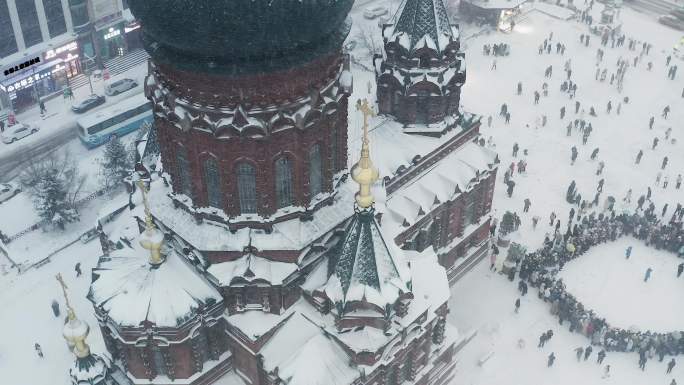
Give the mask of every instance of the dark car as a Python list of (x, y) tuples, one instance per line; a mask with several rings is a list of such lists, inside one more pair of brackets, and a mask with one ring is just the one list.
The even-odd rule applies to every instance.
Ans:
[(72, 105), (72, 110), (76, 113), (82, 113), (87, 111), (97, 106), (102, 105), (105, 101), (105, 97), (100, 95), (92, 94), (87, 98), (76, 104)]
[(662, 24), (669, 26), (678, 30), (684, 30), (684, 21), (675, 17), (671, 15), (663, 15), (658, 18), (659, 22)]

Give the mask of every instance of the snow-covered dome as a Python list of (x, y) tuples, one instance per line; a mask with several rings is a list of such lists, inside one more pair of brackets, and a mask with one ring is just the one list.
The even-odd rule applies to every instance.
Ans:
[(209, 307), (223, 300), (217, 290), (190, 266), (182, 257), (171, 251), (167, 252), (165, 261), (158, 265), (150, 265), (149, 260), (149, 252), (135, 242), (128, 242), (123, 248), (110, 252), (109, 256), (101, 259), (92, 273), (97, 277), (91, 285), (88, 297), (94, 305), (104, 311), (113, 322), (120, 326), (137, 327), (145, 321), (160, 327), (177, 327), (196, 315), (198, 308)]
[(340, 48), (349, 28), (345, 20), (354, 0), (338, 0), (328, 1), (304, 0), (130, 0), (131, 13), (142, 23), (143, 41), (154, 59), (178, 67), (189, 65), (196, 71), (209, 71), (228, 63), (232, 65), (224, 67), (231, 72), (241, 71), (249, 64), (260, 63), (261, 67), (285, 64), (291, 60), (306, 61), (314, 57)]
[(99, 355), (91, 353), (85, 357), (76, 359), (69, 371), (71, 381), (73, 385), (95, 385), (106, 384), (105, 380), (107, 377), (109, 366), (109, 362)]

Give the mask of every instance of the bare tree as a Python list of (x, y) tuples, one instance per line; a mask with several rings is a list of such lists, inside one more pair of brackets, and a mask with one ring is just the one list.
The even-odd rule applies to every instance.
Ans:
[(373, 55), (381, 53), (382, 44), (378, 40), (378, 33), (373, 33), (377, 31), (371, 31), (369, 27), (359, 27), (358, 37), (358, 41), (365, 47), (368, 52), (368, 57), (372, 57)]

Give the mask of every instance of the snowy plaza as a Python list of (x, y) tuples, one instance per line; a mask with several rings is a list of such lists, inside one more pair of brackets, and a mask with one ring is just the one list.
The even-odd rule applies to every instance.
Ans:
[[(566, 8), (535, 2), (516, 20), (514, 30), (507, 34), (460, 21), (460, 43), (467, 65), (467, 78), (461, 92), (461, 110), (481, 116), (481, 135), (489, 149), (497, 152), (499, 161), (491, 213), (499, 222), (506, 211), (518, 213), (521, 227), (510, 237), (530, 252), (543, 248), (545, 237), (553, 238), (556, 220), (560, 220), (561, 237), (568, 227), (568, 211), (580, 209), (566, 200), (568, 185), (574, 180), (583, 200), (591, 202), (602, 179), (600, 200), (586, 212), (607, 213), (606, 196), (615, 197), (614, 209), (618, 214), (635, 212), (639, 196), (650, 194), (642, 209), (654, 204), (653, 214), (666, 224), (679, 204), (684, 204), (684, 188), (676, 185), (684, 170), (684, 72), (669, 80), (668, 72), (672, 65), (684, 65), (684, 57), (674, 57), (672, 48), (681, 40), (683, 33), (658, 23), (656, 16), (635, 11), (626, 4), (617, 12), (622, 34), (636, 41), (634, 51), (624, 46), (601, 45), (601, 38), (578, 20), (579, 12), (571, 19)], [(530, 286), (528, 295), (519, 296), (517, 276), (512, 282), (502, 272), (506, 252), (505, 248), (495, 261), (488, 255), (451, 287), (447, 320), (461, 339), (470, 339), (454, 357), (457, 363), (449, 385), (670, 385), (672, 380), (684, 385), (684, 359), (676, 355), (677, 365), (666, 375), (669, 354), (662, 363), (651, 357), (643, 371), (638, 368), (638, 352), (608, 352), (603, 364), (596, 364), (597, 345), (588, 361), (576, 359), (575, 348), (590, 346), (590, 338), (570, 331), (550, 311), (550, 304), (537, 297), (538, 289)], [(1, 385), (69, 385), (68, 371), (75, 361), (62, 336), (63, 319), (54, 317), (50, 305), (53, 300), (62, 301), (62, 293), (54, 275), (63, 274), (77, 316), (90, 325), (89, 345), (97, 353), (108, 351), (89, 299), (91, 273), (102, 253), (97, 239), (88, 243), (75, 242), (42, 264), (19, 273), (0, 255), (0, 378)], [(677, 268), (684, 260), (628, 235), (590, 248), (585, 254), (565, 264), (557, 275), (575, 297), (614, 327), (642, 331), (666, 332), (684, 331), (684, 277), (677, 276)], [(374, 100), (376, 86), (370, 52), (374, 44), (382, 48), (382, 36), (376, 20), (363, 19), (363, 10), (374, 5), (388, 7), (392, 16), (400, 1), (369, 1), (349, 12), (354, 24), (346, 42), (353, 41), (350, 71), (355, 83), (349, 99), (348, 169), (358, 161), (365, 116), (357, 111), (356, 99)], [(44, 258), (49, 252), (80, 234), (71, 234), (67, 233), (52, 238), (49, 232), (36, 231), (15, 243), (13, 260), (30, 265)], [(67, 145), (80, 158), (88, 176), (88, 193), (94, 188), (101, 149), (86, 151), (75, 139)], [(30, 210), (30, 200), (23, 195), (11, 213), (6, 202), (0, 205), (1, 216), (23, 216), (21, 210)], [(71, 224), (80, 232), (90, 227), (98, 214), (98, 206), (89, 206), (82, 223)], [(609, 80), (622, 59), (628, 62), (621, 90)], [(505, 56), (484, 55), (483, 46), (506, 43), (511, 53)], [(375, 146), (371, 140), (371, 158), (377, 164), (396, 148)], [(102, 205), (127, 202), (129, 197), (122, 191), (96, 200)], [(594, 128), (583, 145), (582, 130), (572, 125), (576, 119), (588, 122)], [(559, 88), (569, 77), (578, 86), (574, 97)], [(555, 335), (543, 348), (536, 347), (540, 335), (550, 329)], [(246, 328), (267, 331), (269, 327), (257, 325), (263, 318), (257, 313)], [(371, 119), (370, 136), (383, 130), (381, 117)], [(508, 191), (503, 175), (510, 168), (515, 187)], [(271, 279), (284, 272), (271, 265), (264, 268)], [(598, 21), (603, 4), (595, 3), (589, 13)], [(553, 47), (550, 53), (538, 53), (546, 38)], [(231, 376), (216, 385), (244, 384)], [(40, 343), (45, 358), (37, 357), (33, 343)], [(607, 80), (597, 80), (597, 70), (607, 69)], [(547, 367), (547, 357), (553, 352), (556, 358), (552, 367)], [(189, 222), (190, 214), (167, 217)], [(77, 277), (73, 267), (79, 262), (84, 275)], [(0, 220), (0, 230), (17, 227)], [(648, 54), (641, 54), (643, 43), (652, 45)], [(522, 159), (527, 167), (523, 174), (517, 170)], [(647, 268), (653, 269), (648, 282), (643, 281)], [(564, 54), (556, 53), (556, 43), (563, 44)], [(582, 10), (589, 4), (578, 1), (575, 5)], [(503, 103), (511, 117), (500, 114)], [(591, 36), (588, 46), (579, 36)], [(624, 253), (629, 246), (633, 247), (629, 259)], [(610, 376), (605, 376), (605, 364), (610, 365)], [(520, 309), (516, 313), (514, 303), (520, 298)], [(529, 199), (529, 210), (523, 210), (525, 199)], [(178, 293), (171, 289), (154, 294)], [(534, 91), (542, 95), (535, 104)], [(572, 147), (579, 152), (573, 162)], [(213, 231), (204, 234), (210, 243)], [(553, 74), (544, 76), (550, 65)], [(640, 149), (644, 156), (635, 162)]]
[[(678, 306), (679, 298), (670, 294), (681, 291), (684, 284), (684, 279), (677, 279), (677, 265), (682, 262), (669, 252), (647, 246), (641, 241), (628, 236), (619, 240), (594, 247), (585, 255), (567, 264), (560, 275), (570, 291), (586, 305), (615, 325), (627, 329), (638, 329), (664, 332), (682, 330), (684, 316), (681, 306)], [(643, 282), (645, 271), (652, 267), (653, 272), (648, 282)], [(625, 256), (625, 251), (629, 246), (633, 247), (632, 254), (628, 260)]]

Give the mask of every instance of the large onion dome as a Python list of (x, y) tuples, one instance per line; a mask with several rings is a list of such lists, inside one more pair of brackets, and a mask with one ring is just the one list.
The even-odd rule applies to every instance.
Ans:
[(142, 22), (143, 41), (148, 51), (156, 61), (172, 65), (180, 69), (208, 72), (257, 72), (286, 68), (339, 49), (350, 28), (346, 20), (354, 0), (133, 0), (129, 0), (130, 8), (135, 17)]

